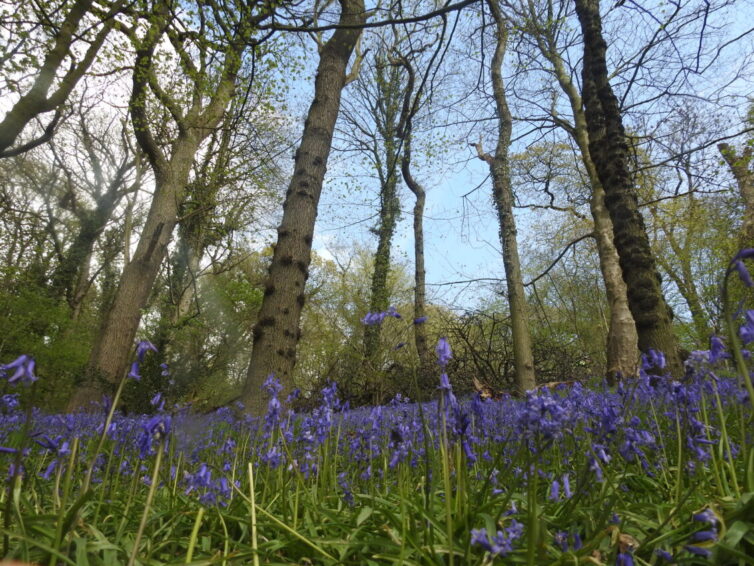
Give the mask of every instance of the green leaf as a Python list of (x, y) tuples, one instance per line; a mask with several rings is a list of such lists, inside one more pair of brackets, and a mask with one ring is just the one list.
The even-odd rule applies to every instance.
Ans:
[(359, 526), (365, 521), (372, 515), (374, 510), (370, 506), (366, 506), (361, 509), (358, 515), (356, 521), (356, 525)]

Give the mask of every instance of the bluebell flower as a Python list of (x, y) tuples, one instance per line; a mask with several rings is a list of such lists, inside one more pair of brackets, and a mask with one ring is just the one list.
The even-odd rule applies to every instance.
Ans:
[(718, 521), (717, 517), (711, 508), (707, 508), (703, 511), (692, 515), (692, 518), (694, 521), (708, 523), (706, 524), (716, 525)]
[(0, 365), (0, 378), (5, 378), (10, 371), (14, 370), (13, 374), (7, 378), (9, 384), (14, 384), (19, 382), (26, 383), (32, 383), (39, 378), (34, 374), (35, 366), (35, 360), (30, 356), (24, 354), (20, 356), (14, 361), (4, 365)]
[(739, 335), (744, 346), (754, 341), (754, 310), (747, 310), (744, 315), (746, 323), (740, 327), (739, 331)]
[(571, 491), (569, 475), (566, 473), (567, 474), (563, 474), (562, 479), (564, 495), (566, 499), (570, 499), (572, 496), (572, 491)]
[(128, 377), (136, 380), (139, 381), (141, 380), (141, 376), (139, 372), (139, 362), (135, 361), (131, 364), (130, 370), (127, 376)]
[(711, 530), (699, 531), (693, 534), (691, 538), (691, 542), (703, 542), (716, 541), (718, 536), (716, 529), (709, 529)]
[(148, 340), (143, 340), (137, 343), (136, 350), (136, 355), (139, 362), (143, 362), (145, 356), (148, 351), (158, 352), (157, 348)]
[(730, 356), (726, 351), (725, 345), (720, 337), (714, 336), (710, 336), (710, 343), (709, 364), (715, 364), (718, 360), (730, 357)]
[(707, 558), (708, 558), (712, 555), (712, 551), (706, 548), (690, 545), (685, 545), (684, 549), (693, 554)]
[(646, 354), (642, 354), (642, 369), (646, 370), (650, 370), (654, 368), (659, 369), (663, 369), (666, 365), (666, 361), (665, 357), (663, 353), (650, 348)]
[(550, 493), (548, 498), (552, 501), (558, 501), (560, 497), (560, 485), (557, 479), (552, 481), (550, 488)]
[(634, 562), (633, 557), (630, 553), (623, 552), (617, 554), (616, 559), (615, 566), (634, 566)]
[(490, 539), (485, 528), (479, 529), (473, 529), (471, 532), (471, 544), (480, 546), (493, 556), (505, 556), (512, 551), (512, 542), (521, 537), (523, 533), (523, 525), (513, 519), (510, 526), (503, 531), (499, 531)]
[(415, 318), (413, 322), (416, 325), (422, 324), (428, 320), (428, 317), (426, 316), (420, 316), (422, 317)]
[(665, 550), (661, 549), (655, 549), (655, 554), (663, 560), (668, 562), (672, 562), (674, 561), (674, 557), (670, 553)]
[(568, 537), (568, 533), (565, 531), (558, 531), (554, 536), (556, 544), (557, 544), (562, 552), (568, 552), (569, 548)]
[(436, 352), (438, 360), (438, 364), (443, 368), (445, 368), (452, 357), (452, 352), (448, 342), (445, 337), (441, 337), (438, 341), (436, 348)]
[(739, 277), (746, 287), (754, 287), (754, 281), (748, 271), (744, 263), (741, 259), (738, 259), (733, 262), (734, 267), (738, 273)]

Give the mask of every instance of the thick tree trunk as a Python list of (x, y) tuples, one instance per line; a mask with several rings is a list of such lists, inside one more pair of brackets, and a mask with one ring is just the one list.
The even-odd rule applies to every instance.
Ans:
[(337, 29), (322, 48), (315, 82), (314, 99), (309, 110), (300, 146), (295, 156), (294, 172), (283, 206), (283, 218), (278, 230), (278, 237), (265, 286), (265, 293), (255, 327), (252, 356), (242, 397), (248, 411), (260, 415), (266, 404), (261, 387), (268, 375), (274, 374), (286, 388), (291, 385), (297, 345), (300, 337), (300, 318), (305, 299), (304, 290), (311, 258), (312, 240), (318, 205), (336, 121), (339, 112), (341, 92), (345, 84), (347, 65), (361, 31), (359, 26), (366, 22), (363, 0), (340, 0), (341, 10), (340, 23), (352, 27)]
[(609, 83), (606, 61), (606, 44), (602, 36), (599, 0), (575, 0), (576, 10), (582, 29), (584, 45), (583, 80), (583, 97), (589, 137), (590, 154), (605, 192), (605, 202), (613, 224), (614, 242), (619, 255), (622, 274), (627, 287), (628, 303), (636, 324), (639, 349), (645, 353), (652, 349), (664, 352), (668, 363), (668, 368), (674, 375), (681, 376), (683, 371), (676, 338), (673, 331), (672, 314), (662, 294), (660, 277), (653, 257), (644, 223), (638, 209), (638, 203), (629, 169), (629, 154), (618, 101)]
[[(88, 362), (86, 381), (75, 393), (69, 404), (70, 409), (81, 407), (92, 401), (98, 401), (103, 393), (112, 390), (125, 373), (141, 317), (141, 311), (146, 305), (176, 224), (180, 205), (183, 200), (195, 155), (202, 142), (220, 123), (226, 108), (234, 93), (243, 47), (236, 42), (228, 46), (224, 54), (223, 71), (213, 92), (205, 93), (207, 77), (197, 77), (191, 105), (184, 114), (172, 113), (179, 126), (177, 138), (171, 145), (169, 158), (151, 133), (146, 105), (154, 52), (163, 36), (169, 16), (167, 3), (161, 2), (155, 5), (156, 12), (150, 22), (150, 27), (137, 47), (131, 99), (131, 116), (137, 141), (149, 160), (155, 174), (155, 188), (149, 213), (131, 261), (126, 264), (112, 304), (105, 317)], [(174, 110), (175, 100), (167, 102)], [(161, 93), (163, 100), (168, 98), (165, 93)]]
[(177, 146), (168, 170), (156, 175), (156, 188), (148, 216), (132, 259), (125, 267), (112, 304), (106, 314), (89, 358), (86, 378), (88, 382), (78, 389), (69, 403), (70, 409), (86, 406), (90, 401), (99, 401), (102, 395), (109, 392), (123, 375), (133, 351), (134, 341), (141, 317), (142, 310), (147, 303), (171, 238), (178, 216), (178, 207), (187, 183), (193, 158), (199, 141), (195, 136)]
[(638, 358), (638, 338), (635, 323), (628, 304), (626, 284), (623, 280), (619, 256), (614, 244), (612, 220), (605, 204), (605, 193), (589, 151), (589, 141), (587, 124), (580, 95), (564, 67), (562, 59), (555, 46), (546, 44), (539, 38), (541, 51), (553, 65), (554, 71), (561, 88), (568, 98), (574, 118), (574, 125), (569, 131), (580, 150), (582, 159), (592, 190), (590, 209), (594, 224), (594, 235), (610, 313), (607, 342), (607, 365), (605, 374), (609, 383), (613, 383), (618, 376), (628, 377), (636, 375)]
[(536, 383), (527, 308), (517, 244), (517, 231), (513, 209), (514, 200), (511, 182), (509, 158), (508, 154), (512, 130), (512, 117), (508, 107), (502, 71), (508, 32), (504, 17), (496, 0), (488, 0), (495, 24), (496, 47), (491, 63), (492, 85), (498, 123), (498, 139), (494, 157), (484, 153), (480, 144), (476, 146), (479, 157), (488, 163), (493, 181), (493, 199), (498, 216), (508, 299), (511, 316), (513, 348), (516, 386), (520, 393), (536, 388)]

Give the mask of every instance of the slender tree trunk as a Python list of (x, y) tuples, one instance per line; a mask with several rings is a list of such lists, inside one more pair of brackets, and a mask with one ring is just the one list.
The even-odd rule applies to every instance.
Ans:
[[(392, 240), (400, 212), (400, 204), (397, 194), (398, 179), (397, 174), (399, 157), (396, 145), (396, 124), (399, 118), (400, 78), (393, 66), (389, 68), (388, 76), (385, 76), (385, 62), (377, 60), (376, 82), (377, 96), (379, 98), (378, 111), (382, 114), (374, 116), (384, 149), (384, 157), (380, 154), (377, 145), (381, 140), (375, 140), (375, 156), (378, 162), (380, 182), (380, 213), (378, 233), (378, 244), (374, 259), (374, 267), (372, 275), (369, 312), (384, 312), (389, 306), (389, 295), (387, 283), (390, 269), (391, 250)], [(366, 362), (374, 365), (375, 357), (379, 351), (381, 325), (364, 325), (364, 354)]]
[(482, 151), (481, 143), (476, 145), (479, 157), (488, 163), (493, 181), (493, 197), (499, 221), (508, 299), (511, 316), (513, 349), (516, 385), (520, 393), (533, 389), (536, 384), (527, 309), (517, 244), (517, 231), (513, 209), (514, 204), (508, 152), (510, 144), (512, 128), (512, 117), (507, 104), (502, 69), (507, 43), (508, 32), (504, 17), (496, 0), (487, 0), (495, 23), (496, 48), (491, 63), (492, 85), (498, 123), (498, 140), (494, 157)]
[(584, 45), (583, 80), (583, 97), (589, 137), (590, 154), (605, 192), (605, 202), (613, 222), (614, 242), (619, 255), (623, 278), (626, 284), (629, 307), (636, 323), (639, 349), (645, 353), (652, 349), (664, 352), (671, 372), (679, 377), (683, 371), (677, 341), (673, 330), (672, 313), (662, 294), (661, 281), (651, 249), (644, 222), (638, 209), (638, 203), (629, 169), (629, 154), (618, 101), (609, 83), (606, 61), (606, 44), (602, 36), (599, 0), (575, 0), (576, 10), (582, 29)]
[(748, 144), (740, 155), (728, 143), (720, 143), (718, 149), (725, 160), (738, 185), (739, 192), (744, 204), (740, 243), (740, 248), (750, 248), (754, 246), (754, 145)]
[(635, 323), (628, 304), (626, 284), (623, 280), (619, 256), (614, 244), (612, 220), (605, 204), (605, 194), (589, 150), (588, 130), (581, 97), (564, 67), (562, 58), (554, 45), (545, 43), (539, 35), (538, 40), (541, 51), (552, 64), (559, 84), (569, 100), (574, 118), (574, 126), (568, 130), (579, 148), (584, 166), (592, 189), (590, 208), (594, 224), (594, 235), (610, 313), (607, 342), (607, 358), (606, 377), (609, 383), (613, 383), (617, 376), (632, 376), (637, 374), (638, 348), (638, 338)]
[[(413, 122), (421, 92), (415, 93), (415, 71), (407, 57), (400, 57), (395, 63), (406, 71), (407, 81), (397, 134), (403, 141), (401, 171), (404, 181), (415, 197), (413, 213), (414, 259), (414, 320), (422, 320), (426, 315), (426, 295), (423, 221), (426, 198), (426, 193), (423, 187), (411, 174)], [(433, 374), (432, 353), (428, 343), (426, 327), (422, 322), (414, 323), (414, 340), (419, 362), (417, 376), (420, 397), (429, 397), (434, 390), (432, 383), (436, 378)]]
[[(404, 139), (403, 156), (401, 166), (402, 174), (405, 182), (415, 197), (415, 203), (413, 209), (414, 263), (414, 320), (422, 320), (426, 315), (426, 295), (423, 221), (426, 198), (426, 193), (423, 187), (415, 180), (410, 171), (411, 157), (411, 134), (409, 129)], [(429, 396), (430, 391), (433, 391), (432, 382), (435, 378), (433, 374), (432, 354), (428, 342), (426, 327), (422, 322), (414, 324), (414, 340), (419, 360), (418, 379), (421, 394)]]
[(121, 168), (116, 176), (111, 182), (106, 192), (98, 198), (94, 210), (87, 210), (81, 214), (79, 231), (53, 274), (51, 286), (54, 294), (60, 298), (65, 297), (73, 311), (77, 309), (77, 301), (84, 297), (77, 297), (76, 289), (81, 290), (80, 279), (80, 273), (84, 271), (88, 272), (89, 264), (94, 246), (108, 223), (122, 195), (122, 187), (123, 177), (132, 166), (128, 165)]
[(350, 27), (337, 29), (322, 48), (315, 81), (314, 98), (309, 110), (300, 146), (295, 155), (294, 172), (284, 201), (282, 222), (278, 228), (278, 237), (265, 286), (265, 293), (254, 330), (252, 357), (242, 395), (242, 399), (250, 413), (262, 414), (266, 403), (260, 388), (269, 374), (274, 374), (286, 388), (291, 385), (297, 345), (300, 338), (300, 318), (305, 299), (304, 290), (311, 258), (311, 248), (316, 215), (335, 125), (339, 111), (341, 92), (345, 85), (347, 65), (361, 31), (360, 27), (366, 20), (363, 0), (340, 0), (341, 11), (340, 23)]

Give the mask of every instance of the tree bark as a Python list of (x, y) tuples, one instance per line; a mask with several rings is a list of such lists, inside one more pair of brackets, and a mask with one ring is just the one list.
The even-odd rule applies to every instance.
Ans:
[(274, 374), (286, 388), (292, 384), (292, 373), (296, 359), (296, 350), (300, 335), (300, 318), (305, 299), (304, 290), (311, 258), (312, 240), (318, 205), (340, 104), (341, 92), (345, 85), (347, 65), (361, 31), (360, 27), (366, 20), (363, 0), (340, 0), (341, 11), (339, 23), (350, 27), (337, 29), (321, 49), (314, 90), (314, 98), (308, 113), (300, 146), (295, 154), (294, 171), (283, 205), (283, 218), (278, 230), (278, 237), (265, 286), (265, 293), (254, 330), (252, 355), (242, 396), (247, 411), (261, 415), (266, 404), (261, 387), (268, 375)]
[[(385, 62), (378, 60), (376, 73), (377, 109), (382, 115), (374, 117), (382, 142), (384, 153), (384, 160), (377, 146), (380, 140), (375, 140), (375, 152), (380, 180), (380, 207), (377, 249), (374, 258), (374, 267), (372, 275), (369, 312), (384, 312), (389, 306), (389, 297), (387, 282), (390, 269), (391, 249), (392, 240), (400, 212), (400, 202), (397, 195), (398, 180), (397, 175), (399, 154), (396, 145), (396, 128), (399, 117), (400, 77), (394, 67), (390, 67), (388, 77), (385, 76)], [(381, 325), (364, 325), (364, 355), (366, 362), (374, 365), (375, 357), (379, 350)]]
[[(426, 295), (423, 220), (426, 198), (425, 188), (411, 174), (413, 119), (417, 109), (416, 101), (420, 99), (422, 92), (415, 93), (415, 72), (413, 66), (406, 57), (399, 57), (397, 63), (406, 71), (407, 81), (397, 135), (403, 140), (403, 151), (401, 161), (401, 171), (404, 181), (415, 197), (413, 213), (414, 259), (414, 321), (422, 319), (426, 316)], [(435, 378), (433, 374), (432, 353), (428, 343), (426, 326), (422, 322), (414, 324), (414, 340), (419, 362), (417, 377), (418, 393), (420, 397), (429, 397), (433, 390), (432, 383)]]
[(476, 147), (479, 158), (488, 163), (493, 183), (493, 199), (498, 216), (508, 299), (511, 316), (512, 334), (516, 387), (520, 393), (536, 388), (536, 382), (527, 309), (517, 244), (517, 231), (513, 209), (514, 200), (512, 188), (508, 151), (509, 151), (512, 129), (512, 117), (508, 107), (502, 71), (502, 67), (507, 46), (508, 31), (504, 17), (496, 0), (487, 0), (495, 23), (496, 48), (491, 63), (491, 75), (498, 125), (498, 139), (494, 156), (484, 153), (480, 143)]
[[(169, 157), (160, 148), (150, 129), (146, 103), (148, 89), (154, 89), (155, 81), (152, 60), (156, 47), (162, 39), (168, 20), (167, 4), (159, 2), (144, 40), (138, 40), (131, 98), (131, 116), (137, 141), (149, 160), (155, 175), (155, 191), (147, 218), (131, 261), (126, 264), (112, 304), (106, 314), (89, 359), (85, 383), (77, 389), (69, 404), (69, 409), (74, 409), (99, 400), (102, 394), (112, 390), (124, 374), (132, 351), (141, 316), (141, 311), (146, 305), (178, 219), (179, 206), (183, 200), (195, 154), (203, 140), (218, 126), (233, 95), (244, 48), (240, 42), (235, 42), (226, 48), (222, 72), (213, 92), (206, 97), (194, 96), (190, 106), (182, 116), (176, 111), (171, 112), (178, 123), (177, 139), (171, 144)], [(206, 77), (196, 77), (195, 88), (197, 93), (204, 90)], [(162, 92), (162, 103), (172, 104)]]
[(92, 64), (107, 36), (115, 24), (115, 16), (120, 10), (121, 4), (116, 4), (105, 17), (101, 28), (92, 41), (79, 62), (72, 61), (69, 69), (60, 79), (58, 87), (52, 94), (47, 95), (66, 57), (71, 54), (72, 45), (80, 25), (93, 4), (92, 0), (75, 0), (54, 37), (53, 45), (47, 53), (30, 89), (11, 108), (0, 123), (0, 158), (16, 155), (35, 146), (51, 137), (60, 115), (56, 115), (42, 139), (28, 143), (22, 148), (11, 148), (22, 131), (29, 122), (41, 114), (55, 110), (64, 103), (75, 86)]
[(629, 168), (629, 152), (618, 101), (609, 83), (606, 61), (607, 46), (602, 35), (598, 0), (575, 0), (576, 10), (581, 26), (584, 44), (583, 79), (583, 98), (589, 138), (590, 154), (605, 192), (605, 202), (613, 223), (614, 241), (620, 260), (622, 275), (627, 287), (628, 304), (636, 324), (639, 349), (646, 354), (651, 348), (664, 352), (671, 374), (678, 376), (684, 374), (672, 321), (672, 313), (662, 294), (661, 281), (651, 249), (643, 219), (638, 209), (638, 203)]
[(537, 29), (537, 41), (541, 52), (553, 66), (553, 71), (561, 89), (568, 98), (574, 118), (573, 126), (565, 128), (577, 144), (591, 187), (590, 209), (594, 225), (594, 235), (610, 313), (607, 342), (607, 364), (605, 375), (609, 383), (613, 383), (618, 376), (628, 377), (636, 375), (638, 358), (638, 338), (635, 323), (628, 304), (626, 284), (623, 280), (619, 256), (614, 243), (612, 222), (605, 204), (605, 192), (590, 154), (588, 130), (581, 96), (564, 66), (563, 61), (553, 37), (549, 34), (545, 37)]
[(748, 144), (740, 155), (728, 143), (720, 143), (717, 148), (726, 162), (737, 183), (740, 194), (744, 204), (740, 243), (741, 249), (754, 247), (754, 167), (754, 145)]
[(104, 230), (124, 192), (122, 185), (128, 172), (135, 164), (134, 160), (121, 164), (114, 177), (110, 182), (105, 192), (97, 195), (94, 209), (79, 212), (80, 228), (73, 241), (67, 249), (60, 263), (53, 274), (51, 285), (53, 293), (59, 298), (65, 297), (74, 314), (77, 310), (84, 295), (81, 290), (86, 286), (84, 274), (88, 272), (91, 257), (95, 244)]

